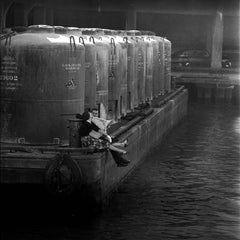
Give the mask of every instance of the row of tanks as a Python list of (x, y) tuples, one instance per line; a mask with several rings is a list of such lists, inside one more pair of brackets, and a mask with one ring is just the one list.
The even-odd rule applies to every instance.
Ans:
[(134, 30), (124, 31), (105, 29), (68, 27), (40, 25), (34, 25), (23, 29), (21, 28), (1, 36), (1, 70), (0, 75), (1, 97), (1, 142), (15, 142), (23, 141), (29, 143), (50, 143), (55, 139), (65, 140), (68, 138), (67, 119), (73, 115), (81, 113), (87, 108), (98, 108), (100, 118), (118, 120), (135, 109), (150, 103), (153, 99), (170, 91), (171, 65), (171, 42), (165, 38), (160, 37), (151, 32)]

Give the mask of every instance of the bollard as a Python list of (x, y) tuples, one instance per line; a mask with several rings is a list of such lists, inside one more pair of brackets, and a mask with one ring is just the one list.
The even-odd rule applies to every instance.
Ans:
[(69, 122), (69, 146), (72, 147), (79, 147), (81, 146), (80, 143), (79, 130), (78, 132), (80, 125), (81, 127), (82, 120), (80, 119), (70, 119), (68, 120)]

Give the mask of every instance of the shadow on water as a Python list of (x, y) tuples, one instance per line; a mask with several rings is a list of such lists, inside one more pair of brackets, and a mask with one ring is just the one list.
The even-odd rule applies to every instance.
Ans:
[(4, 197), (5, 202), (1, 206), (4, 211), (2, 239), (114, 239), (118, 240), (129, 239), (167, 239), (235, 240), (240, 239), (240, 114), (239, 107), (231, 105), (218, 105), (190, 104), (189, 113), (182, 123), (178, 126), (163, 140), (162, 144), (156, 144), (145, 160), (121, 186), (112, 198), (109, 207), (100, 214), (96, 215), (77, 207), (77, 203), (64, 202), (58, 203), (43, 197), (38, 191), (31, 189), (30, 198), (23, 197), (21, 190), (13, 198), (10, 194)]

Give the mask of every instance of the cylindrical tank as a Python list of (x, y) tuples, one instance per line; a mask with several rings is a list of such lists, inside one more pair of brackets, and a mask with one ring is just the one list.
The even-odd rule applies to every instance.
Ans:
[(153, 68), (154, 63), (153, 54), (155, 53), (152, 51), (157, 49), (154, 49), (154, 45), (155, 41), (150, 37), (148, 31), (141, 31), (144, 41), (146, 44), (146, 70), (145, 89), (145, 97), (147, 102), (149, 102), (152, 100), (153, 96), (153, 74), (154, 66)]
[(84, 107), (85, 109), (89, 109), (98, 108), (97, 102), (96, 99), (96, 83), (97, 67), (96, 58), (97, 50), (95, 44), (94, 38), (93, 37), (89, 37), (85, 35), (82, 35), (82, 30), (81, 32), (80, 28), (74, 27), (67, 27), (55, 26), (55, 32), (58, 33), (64, 34), (70, 37), (70, 35), (74, 37), (76, 42), (80, 42), (84, 45), (85, 49), (85, 90)]
[(156, 97), (164, 93), (164, 47), (163, 38), (162, 38), (158, 36), (153, 32), (149, 31), (145, 31), (146, 33), (146, 35), (151, 36), (151, 39), (156, 41), (151, 42), (153, 43), (154, 52), (153, 50), (153, 93), (154, 97)]
[(118, 31), (119, 35), (122, 36), (127, 45), (127, 108), (128, 112), (130, 112), (134, 110), (134, 108), (138, 107), (138, 94), (137, 87), (138, 89), (137, 69), (137, 62), (136, 64), (137, 58), (137, 47), (135, 39), (131, 36), (127, 36), (126, 30), (120, 30), (122, 31)]
[(82, 34), (88, 38), (90, 42), (92, 42), (96, 47), (96, 98), (96, 102), (98, 106), (100, 118), (109, 119), (108, 106), (108, 73), (109, 65), (110, 47), (109, 43), (103, 40), (102, 35), (103, 37), (103, 33), (100, 29), (88, 28), (81, 28)]
[(163, 47), (163, 43), (161, 47), (161, 42), (160, 37), (156, 36), (154, 32), (149, 31), (145, 31), (145, 33), (151, 40), (151, 41), (153, 48), (153, 74), (152, 79), (153, 97), (156, 98), (157, 98), (160, 92), (160, 86), (161, 82), (163, 82), (164, 77), (162, 74), (161, 64), (163, 61), (163, 56), (161, 51)]
[(164, 42), (163, 38), (162, 38), (158, 36), (154, 36), (154, 40), (155, 38), (158, 42), (159, 47), (158, 50), (158, 61), (159, 73), (157, 87), (158, 91), (158, 95), (163, 95), (164, 93), (164, 73), (165, 69), (164, 52)]
[(114, 115), (115, 120), (121, 119), (121, 116), (125, 116), (127, 112), (127, 46), (126, 42), (122, 36), (118, 36), (116, 31), (108, 29), (105, 29), (104, 32), (105, 36), (104, 36), (106, 40), (110, 42), (111, 48), (111, 53), (109, 61), (109, 92), (110, 96), (109, 99), (109, 103), (112, 107)]
[(126, 31), (128, 36), (130, 36), (135, 40), (136, 44), (137, 58), (136, 56), (137, 73), (138, 85), (137, 89), (138, 93), (138, 105), (145, 104), (146, 100), (145, 95), (145, 89), (146, 69), (146, 44), (141, 36), (141, 32), (137, 30), (130, 30)]
[(84, 108), (84, 85), (85, 74), (84, 67), (85, 63), (84, 58), (85, 50), (82, 44), (74, 41), (74, 39), (55, 33), (53, 28), (49, 26), (37, 25), (39, 26), (30, 26), (26, 32), (1, 40), (1, 71), (0, 75), (1, 87), (1, 141), (8, 141), (15, 142), (22, 137), (28, 142), (52, 142), (53, 138), (68, 139), (67, 119), (62, 116), (82, 112)]
[(164, 78), (165, 76), (164, 87), (165, 93), (171, 91), (171, 43), (168, 39), (164, 38)]

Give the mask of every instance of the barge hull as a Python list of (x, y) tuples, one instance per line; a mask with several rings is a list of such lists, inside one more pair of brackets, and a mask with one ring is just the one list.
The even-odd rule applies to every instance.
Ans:
[(129, 174), (144, 158), (149, 151), (157, 142), (161, 142), (164, 136), (186, 116), (187, 112), (188, 93), (186, 89), (185, 89), (173, 98), (166, 102), (163, 106), (158, 108), (154, 108), (153, 113), (146, 118), (121, 136), (120, 141), (128, 139), (129, 145), (127, 148), (128, 153), (126, 156), (126, 158), (131, 160), (131, 163), (126, 167), (121, 168), (117, 167), (115, 163), (110, 154), (105, 158), (103, 158), (101, 163), (103, 176), (101, 184), (102, 186), (102, 193), (103, 199), (107, 200), (108, 196), (110, 196), (112, 191), (116, 190), (119, 185)]
[[(121, 141), (128, 140), (128, 142), (126, 158), (131, 161), (129, 165), (125, 167), (118, 167), (109, 151), (94, 153), (80, 153), (77, 151), (66, 151), (71, 154), (71, 159), (77, 164), (81, 171), (81, 190), (80, 192), (81, 198), (89, 198), (97, 205), (105, 206), (108, 201), (111, 194), (144, 158), (154, 144), (161, 141), (166, 134), (176, 125), (180, 122), (187, 113), (188, 91), (183, 88), (171, 97), (164, 101), (162, 105), (156, 104), (151, 114), (117, 137)], [(46, 184), (46, 174), (49, 167), (59, 152), (55, 151), (37, 151), (36, 150), (23, 152), (2, 152), (0, 162), (1, 184), (11, 185), (15, 184), (42, 185)]]

